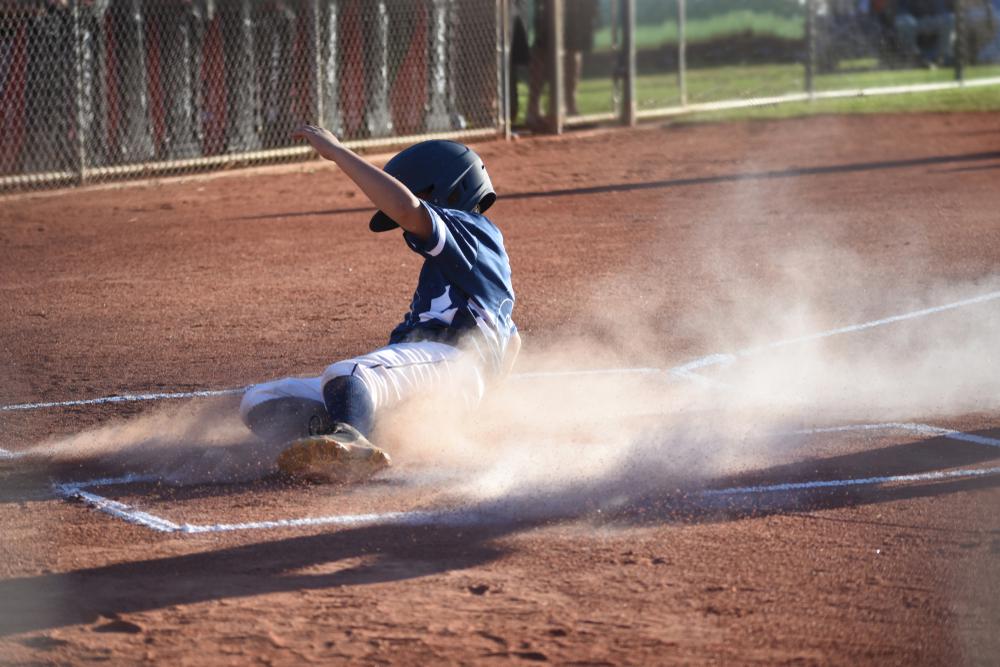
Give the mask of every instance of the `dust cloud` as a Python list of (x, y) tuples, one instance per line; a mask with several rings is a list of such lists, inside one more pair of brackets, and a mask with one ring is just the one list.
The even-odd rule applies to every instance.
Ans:
[[(789, 431), (855, 423), (925, 421), (995, 408), (995, 397), (1000, 394), (1000, 374), (996, 373), (995, 331), (1000, 323), (999, 300), (814, 340), (791, 342), (804, 336), (871, 321), (868, 304), (857, 303), (833, 313), (806, 303), (767, 306), (757, 300), (758, 333), (727, 340), (731, 347), (706, 347), (689, 360), (724, 352), (724, 361), (692, 369), (695, 375), (677, 375), (683, 364), (659, 365), (660, 373), (628, 373), (531, 377), (540, 368), (580, 368), (580, 361), (615, 357), (615, 351), (595, 341), (564, 344), (526, 353), (517, 376), (489, 397), (479, 410), (459, 421), (448, 406), (414, 403), (386, 419), (377, 435), (416, 480), (422, 474), (461, 498), (524, 518), (578, 513), (587, 509), (612, 509), (653, 494), (696, 488), (711, 479), (806, 458), (807, 439), (787, 437)], [(930, 290), (921, 298), (889, 306), (878, 317), (897, 315), (1000, 290), (1000, 279)], [(728, 312), (723, 320), (738, 326), (738, 313)], [(646, 359), (662, 362), (654, 349)], [(717, 327), (720, 339), (733, 335)]]
[[(868, 326), (861, 325), (992, 294), (1000, 296), (1000, 274), (969, 280), (942, 280), (932, 249), (920, 246), (919, 236), (894, 250), (839, 238), (847, 224), (836, 210), (810, 210), (811, 219), (775, 244), (766, 220), (778, 210), (802, 210), (802, 195), (792, 186), (774, 186), (767, 195), (755, 184), (735, 184), (729, 195), (708, 206), (690, 239), (654, 239), (633, 264), (593, 286), (593, 297), (571, 329), (593, 333), (553, 339), (532, 350), (530, 336), (516, 377), (461, 422), (447, 406), (413, 405), (385, 420), (378, 435), (401, 462), (439, 483), (446, 481), (457, 496), (524, 514), (573, 512), (582, 508), (611, 507), (666, 490), (696, 488), (711, 479), (808, 458), (808, 439), (788, 437), (790, 431), (855, 423), (925, 422), (994, 409), (1000, 390), (995, 332), (1000, 330), (1000, 298)], [(531, 376), (556, 369), (657, 367), (661, 373)], [(759, 225), (762, 234), (737, 246), (729, 241), (732, 225)], [(655, 271), (665, 261), (680, 263), (668, 272)], [(689, 298), (692, 284), (701, 288), (696, 298)], [(684, 264), (686, 253), (699, 259)]]
[(112, 421), (70, 436), (42, 442), (24, 452), (27, 460), (42, 461), (80, 477), (113, 476), (129, 474), (154, 477), (173, 484), (220, 483), (257, 479), (271, 472), (278, 452), (275, 445), (262, 442), (248, 431), (238, 417), (238, 399), (226, 397), (194, 400), (159, 405), (138, 416)]
[[(692, 237), (655, 240), (612, 277), (597, 282), (570, 335), (557, 333), (536, 345), (528, 334), (515, 376), (491, 392), (475, 412), (457, 414), (454, 402), (422, 400), (405, 405), (382, 418), (372, 439), (391, 453), (396, 465), (386, 475), (401, 483), (433, 488), (457, 502), (516, 506), (516, 512), (557, 513), (604, 507), (668, 488), (690, 488), (714, 477), (774, 464), (775, 454), (794, 457), (796, 443), (775, 435), (794, 429), (876, 421), (924, 421), (994, 408), (1000, 389), (995, 331), (1000, 330), (1000, 299), (811, 339), (804, 337), (1000, 291), (1000, 276), (944, 282), (932, 279), (933, 252), (916, 244), (906, 249), (906, 261), (859, 253), (825, 230), (842, 228), (836, 211), (820, 211), (791, 238), (774, 245), (767, 220), (784, 201), (790, 210), (800, 194), (775, 187), (767, 198), (756, 185), (735, 184), (729, 194), (707, 208)], [(258, 441), (240, 424), (234, 400), (157, 407), (144, 415), (36, 446), (32, 454), (57, 461), (86, 460), (98, 468), (155, 475), (177, 484), (250, 480), (272, 472), (278, 447)], [(731, 225), (762, 225), (761, 233), (738, 247), (726, 241)], [(656, 371), (559, 374), (563, 371), (629, 367)], [(667, 278), (655, 268), (665, 261), (678, 262)]]
[[(415, 400), (387, 414), (372, 437), (392, 454), (396, 465), (386, 475), (405, 486), (431, 488), (445, 501), (529, 519), (613, 508), (649, 494), (693, 488), (712, 478), (773, 464), (779, 449), (783, 459), (795, 458), (797, 442), (775, 435), (799, 428), (876, 421), (919, 421), (989, 409), (1000, 392), (994, 333), (1000, 323), (1000, 300), (816, 340), (779, 344), (806, 335), (866, 321), (879, 309), (862, 299), (833, 312), (802, 301), (770, 304), (745, 292), (711, 329), (717, 338), (680, 361), (724, 353), (724, 362), (693, 368), (694, 375), (682, 376), (655, 348), (629, 366), (634, 372), (559, 374), (563, 371), (623, 367), (619, 347), (587, 338), (555, 342), (525, 351), (514, 376), (491, 392), (476, 411), (456, 413), (455, 401)], [(88, 475), (133, 473), (154, 476), (172, 484), (225, 483), (257, 479), (272, 473), (280, 445), (257, 440), (239, 421), (236, 401), (230, 398), (160, 405), (137, 417), (105, 424), (72, 436), (39, 444), (28, 455), (55, 463), (83, 465)], [(1000, 279), (927, 290), (922, 296), (883, 306), (877, 316), (890, 316), (1000, 290)], [(631, 326), (637, 329), (640, 315), (630, 310)], [(658, 334), (647, 329), (641, 337), (654, 341)]]

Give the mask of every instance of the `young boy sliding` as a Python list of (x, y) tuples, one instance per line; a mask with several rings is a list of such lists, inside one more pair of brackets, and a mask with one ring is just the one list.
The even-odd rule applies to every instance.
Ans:
[(241, 418), (261, 438), (290, 443), (279, 457), (278, 466), (285, 475), (318, 481), (352, 481), (367, 477), (389, 464), (389, 456), (367, 440), (380, 413), (408, 398), (444, 390), (465, 405), (455, 405), (456, 410), (479, 403), (488, 383), (509, 373), (520, 348), (520, 338), (512, 319), (514, 300), (510, 266), (500, 230), (483, 214), (497, 199), (483, 161), (469, 147), (453, 141), (425, 141), (405, 149), (390, 160), (383, 171), (341, 144), (330, 131), (309, 124), (299, 127), (293, 136), (306, 140), (324, 158), (335, 162), (378, 208), (368, 227), (377, 233), (401, 227), (406, 244), (424, 259), (408, 314), (390, 334), (388, 344), (368, 354), (331, 364), (319, 377), (282, 379), (250, 387), (241, 401)]

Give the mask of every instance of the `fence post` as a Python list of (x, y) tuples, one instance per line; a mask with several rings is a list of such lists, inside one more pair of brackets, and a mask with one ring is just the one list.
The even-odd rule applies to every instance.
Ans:
[(341, 42), (338, 33), (340, 27), (339, 0), (319, 0), (322, 13), (320, 19), (322, 37), (320, 39), (320, 59), (319, 74), (321, 102), (319, 107), (321, 111), (320, 124), (329, 129), (338, 136), (342, 136), (347, 130), (341, 111), (341, 94), (340, 79), (343, 73), (338, 66), (338, 61)]
[(75, 120), (76, 132), (76, 163), (77, 181), (79, 185), (84, 185), (86, 180), (86, 147), (85, 126), (86, 122), (84, 104), (83, 39), (80, 12), (80, 0), (73, 0), (72, 7), (74, 48), (76, 116)]
[(637, 122), (635, 85), (636, 80), (635, 13), (635, 0), (622, 0), (623, 8), (622, 14), (623, 24), (623, 47), (625, 54), (625, 72), (622, 101), (621, 118), (622, 125), (635, 126)]
[(686, 106), (688, 102), (686, 74), (686, 0), (678, 0), (678, 81), (680, 101), (681, 106)]
[(564, 27), (564, 0), (548, 0), (550, 13), (548, 25), (544, 28), (548, 30), (548, 76), (550, 87), (549, 106), (548, 113), (550, 130), (555, 134), (561, 134), (563, 130), (564, 86), (564, 49), (563, 45)]
[(955, 37), (953, 60), (954, 58), (955, 80), (961, 83), (964, 82), (964, 63), (966, 55), (965, 23), (964, 8), (965, 4), (963, 0), (954, 0), (955, 19), (954, 23)]
[(447, 100), (447, 20), (446, 9), (444, 0), (429, 0), (431, 16), (430, 27), (430, 98), (427, 112), (426, 127), (428, 132), (442, 132), (450, 129), (450, 121)]
[(258, 61), (251, 0), (240, 0), (236, 2), (219, 3), (219, 11), (224, 13), (220, 17), (223, 41), (224, 75), (226, 79), (228, 117), (226, 123), (226, 152), (245, 152), (259, 150), (261, 146), (261, 138), (258, 128), (262, 126), (260, 113), (261, 103), (259, 87), (257, 81), (259, 59)]
[(367, 26), (365, 33), (366, 61), (367, 76), (371, 77), (365, 117), (365, 125), (369, 137), (388, 137), (394, 132), (392, 118), (389, 109), (388, 36), (388, 13), (386, 0), (377, 0), (369, 8), (373, 13), (365, 22)]
[(816, 37), (815, 32), (816, 28), (815, 21), (816, 13), (815, 0), (806, 0), (805, 35), (806, 44), (805, 65), (805, 91), (811, 98), (815, 91), (814, 79), (816, 62)]
[(497, 0), (497, 13), (498, 75), (498, 90), (499, 111), (497, 120), (499, 125), (498, 129), (502, 132), (505, 139), (511, 139), (510, 94), (510, 66), (510, 0)]
[(321, 0), (313, 0), (312, 7), (312, 13), (313, 23), (312, 27), (313, 35), (314, 60), (313, 64), (315, 77), (314, 84), (314, 93), (316, 98), (315, 121), (318, 126), (323, 126), (323, 82), (322, 65), (323, 61), (322, 52), (322, 29)]

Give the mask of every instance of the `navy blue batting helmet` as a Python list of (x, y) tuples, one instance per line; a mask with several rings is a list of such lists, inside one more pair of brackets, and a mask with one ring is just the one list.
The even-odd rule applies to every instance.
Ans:
[[(490, 179), (482, 160), (473, 150), (461, 143), (445, 140), (430, 140), (413, 145), (397, 154), (385, 165), (384, 170), (404, 184), (410, 191), (421, 196), (431, 203), (446, 208), (471, 211), (478, 206), (480, 212), (485, 212), (497, 199)], [(372, 218), (369, 225), (372, 231), (379, 232), (394, 229), (399, 225), (379, 210)]]

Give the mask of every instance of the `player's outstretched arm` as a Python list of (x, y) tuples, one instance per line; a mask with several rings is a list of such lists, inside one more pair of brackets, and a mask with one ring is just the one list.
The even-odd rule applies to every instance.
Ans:
[(302, 124), (293, 134), (294, 138), (306, 139), (322, 158), (335, 162), (368, 197), (372, 203), (405, 230), (423, 240), (429, 239), (433, 230), (430, 215), (413, 193), (396, 179), (347, 148), (329, 130), (310, 124)]

